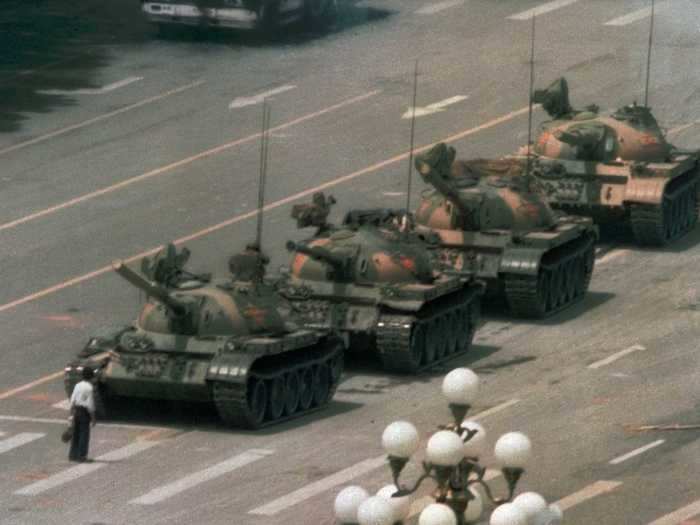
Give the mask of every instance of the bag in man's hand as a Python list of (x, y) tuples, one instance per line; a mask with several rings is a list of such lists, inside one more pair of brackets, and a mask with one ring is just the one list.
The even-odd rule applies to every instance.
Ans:
[(71, 416), (68, 420), (68, 427), (62, 432), (61, 436), (61, 440), (63, 443), (67, 443), (71, 441), (72, 439), (73, 434), (74, 430), (74, 426), (73, 417)]

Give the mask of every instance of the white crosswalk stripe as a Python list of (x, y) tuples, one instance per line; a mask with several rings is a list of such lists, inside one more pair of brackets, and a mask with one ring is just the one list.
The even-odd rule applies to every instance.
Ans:
[(156, 441), (138, 441), (97, 457), (93, 463), (83, 463), (60, 472), (45, 479), (35, 482), (16, 491), (16, 495), (32, 496), (37, 495), (49, 490), (73, 481), (107, 466), (109, 462), (115, 462), (122, 461), (154, 446), (159, 443)]
[(648, 525), (680, 525), (685, 521), (700, 515), (700, 499), (694, 502), (654, 521)]
[(415, 13), (425, 15), (430, 15), (464, 4), (466, 0), (447, 0), (442, 2), (434, 3), (429, 4), (417, 10)]
[(263, 515), (271, 516), (299, 503), (364, 474), (368, 473), (386, 464), (386, 455), (376, 457), (365, 460), (332, 475), (305, 486), (293, 492), (275, 500), (267, 504), (249, 511), (250, 514)]
[(140, 497), (130, 501), (133, 504), (149, 505), (161, 502), (191, 488), (203, 483), (224, 475), (244, 466), (261, 459), (274, 453), (275, 452), (270, 450), (252, 449), (206, 469), (194, 473), (184, 477), (174, 482), (157, 488)]
[(534, 16), (539, 16), (575, 3), (580, 0), (553, 0), (555, 1), (548, 2), (537, 7), (512, 15), (508, 17), (508, 19), (515, 20), (528, 20)]
[(32, 433), (28, 432), (26, 433), (20, 433), (0, 441), (0, 454), (7, 452), (41, 438), (45, 436), (45, 433)]
[(565, 497), (556, 502), (560, 509), (564, 511), (586, 501), (598, 496), (614, 490), (622, 484), (622, 482), (614, 481), (597, 481), (572, 494)]

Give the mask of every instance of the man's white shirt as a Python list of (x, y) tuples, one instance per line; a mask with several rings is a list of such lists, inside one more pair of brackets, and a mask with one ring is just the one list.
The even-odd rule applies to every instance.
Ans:
[(78, 406), (82, 406), (88, 410), (90, 414), (94, 414), (95, 410), (93, 385), (89, 382), (84, 380), (75, 385), (70, 400), (71, 408)]

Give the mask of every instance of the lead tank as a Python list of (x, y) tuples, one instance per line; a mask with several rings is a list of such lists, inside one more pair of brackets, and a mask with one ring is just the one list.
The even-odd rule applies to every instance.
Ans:
[(292, 255), (290, 268), (282, 286), (282, 293), (290, 300), (308, 328), (339, 331), (347, 337), (350, 351), (378, 353), (385, 370), (406, 373), (414, 373), (469, 350), (480, 316), (480, 297), (484, 287), (468, 272), (454, 272), (450, 275), (437, 270), (433, 244), (423, 235), (413, 231), (408, 213), (383, 209), (350, 211), (340, 226), (327, 223), (326, 217), (333, 201), (320, 193), (315, 195), (313, 204), (295, 206), (292, 213), (299, 227), (317, 226), (316, 235), (302, 242), (286, 244)]
[(699, 151), (682, 151), (668, 143), (650, 108), (634, 104), (625, 106), (610, 113), (601, 113), (597, 106), (589, 106), (584, 111), (575, 110), (570, 106), (566, 79), (560, 78), (547, 88), (535, 92), (533, 100), (542, 104), (553, 120), (543, 123), (533, 151), (537, 154), (534, 172), (553, 207), (573, 213), (591, 216), (599, 223), (621, 222), (630, 226), (636, 242), (642, 245), (664, 245), (691, 230), (698, 220)]
[(594, 266), (594, 245), (598, 237), (597, 229), (589, 218), (565, 216), (553, 211), (536, 188), (536, 181), (525, 173), (518, 159), (490, 159), (456, 160), (455, 149), (440, 143), (424, 154), (416, 157), (415, 166), (424, 181), (433, 187), (423, 192), (421, 202), (414, 216), (418, 229), (436, 234), (440, 242), (442, 263), (461, 271), (470, 271), (487, 283), (486, 300), (506, 301), (512, 314), (522, 317), (542, 318), (553, 314), (582, 299), (588, 288)]
[(133, 324), (93, 337), (65, 370), (66, 393), (70, 395), (84, 365), (95, 368), (99, 410), (104, 412), (115, 397), (143, 398), (212, 403), (226, 425), (254, 429), (302, 414), (325, 405), (332, 399), (340, 378), (343, 364), (343, 341), (326, 330), (299, 328), (292, 321), (286, 301), (261, 279), (266, 259), (254, 245), (232, 259), (230, 265), (234, 273), (231, 279), (212, 280), (209, 275), (194, 275), (183, 269), (189, 253), (185, 247), (179, 255), (171, 244), (153, 259), (144, 258), (141, 275), (118, 260), (112, 268), (128, 282), (145, 293), (147, 300), (138, 318)]

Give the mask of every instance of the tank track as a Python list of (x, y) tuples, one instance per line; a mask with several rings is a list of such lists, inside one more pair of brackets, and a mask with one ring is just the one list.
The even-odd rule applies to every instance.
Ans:
[(684, 176), (670, 182), (666, 187), (661, 205), (636, 203), (630, 204), (630, 225), (636, 240), (640, 245), (653, 246), (663, 246), (682, 236), (693, 229), (698, 219), (698, 176)]
[[(340, 341), (330, 343), (326, 340), (305, 351), (304, 355), (291, 366), (281, 360), (275, 362), (273, 366), (258, 368), (254, 365), (245, 384), (212, 381), (210, 387), (213, 402), (222, 421), (228, 426), (247, 429), (256, 429), (265, 427), (305, 415), (323, 408), (332, 399), (339, 384), (343, 366), (343, 348)], [(295, 397), (300, 398), (303, 394), (311, 397), (309, 404), (304, 408), (299, 398), (296, 406), (291, 408), (286, 383), (290, 375), (310, 379), (309, 386)], [(262, 416), (256, 409), (253, 399), (253, 389), (259, 388), (257, 384), (263, 384), (266, 392), (264, 412)], [(327, 374), (327, 388), (320, 388), (316, 374), (324, 370)], [(277, 391), (275, 400), (271, 400), (270, 393)], [(279, 391), (279, 380), (285, 385)], [(279, 408), (280, 402), (284, 408)]]
[(591, 235), (587, 235), (582, 238), (565, 244), (545, 254), (537, 275), (528, 275), (506, 274), (504, 278), (504, 285), (506, 300), (512, 313), (518, 317), (535, 318), (544, 318), (553, 315), (583, 299), (591, 281), (595, 259), (594, 245), (596, 239)]
[(469, 290), (427, 305), (415, 315), (408, 315), (404, 313), (388, 312), (381, 313), (378, 324), (376, 336), (376, 345), (385, 369), (394, 372), (414, 374), (443, 362), (469, 350), (480, 318), (480, 304), (479, 293), (475, 290)]

